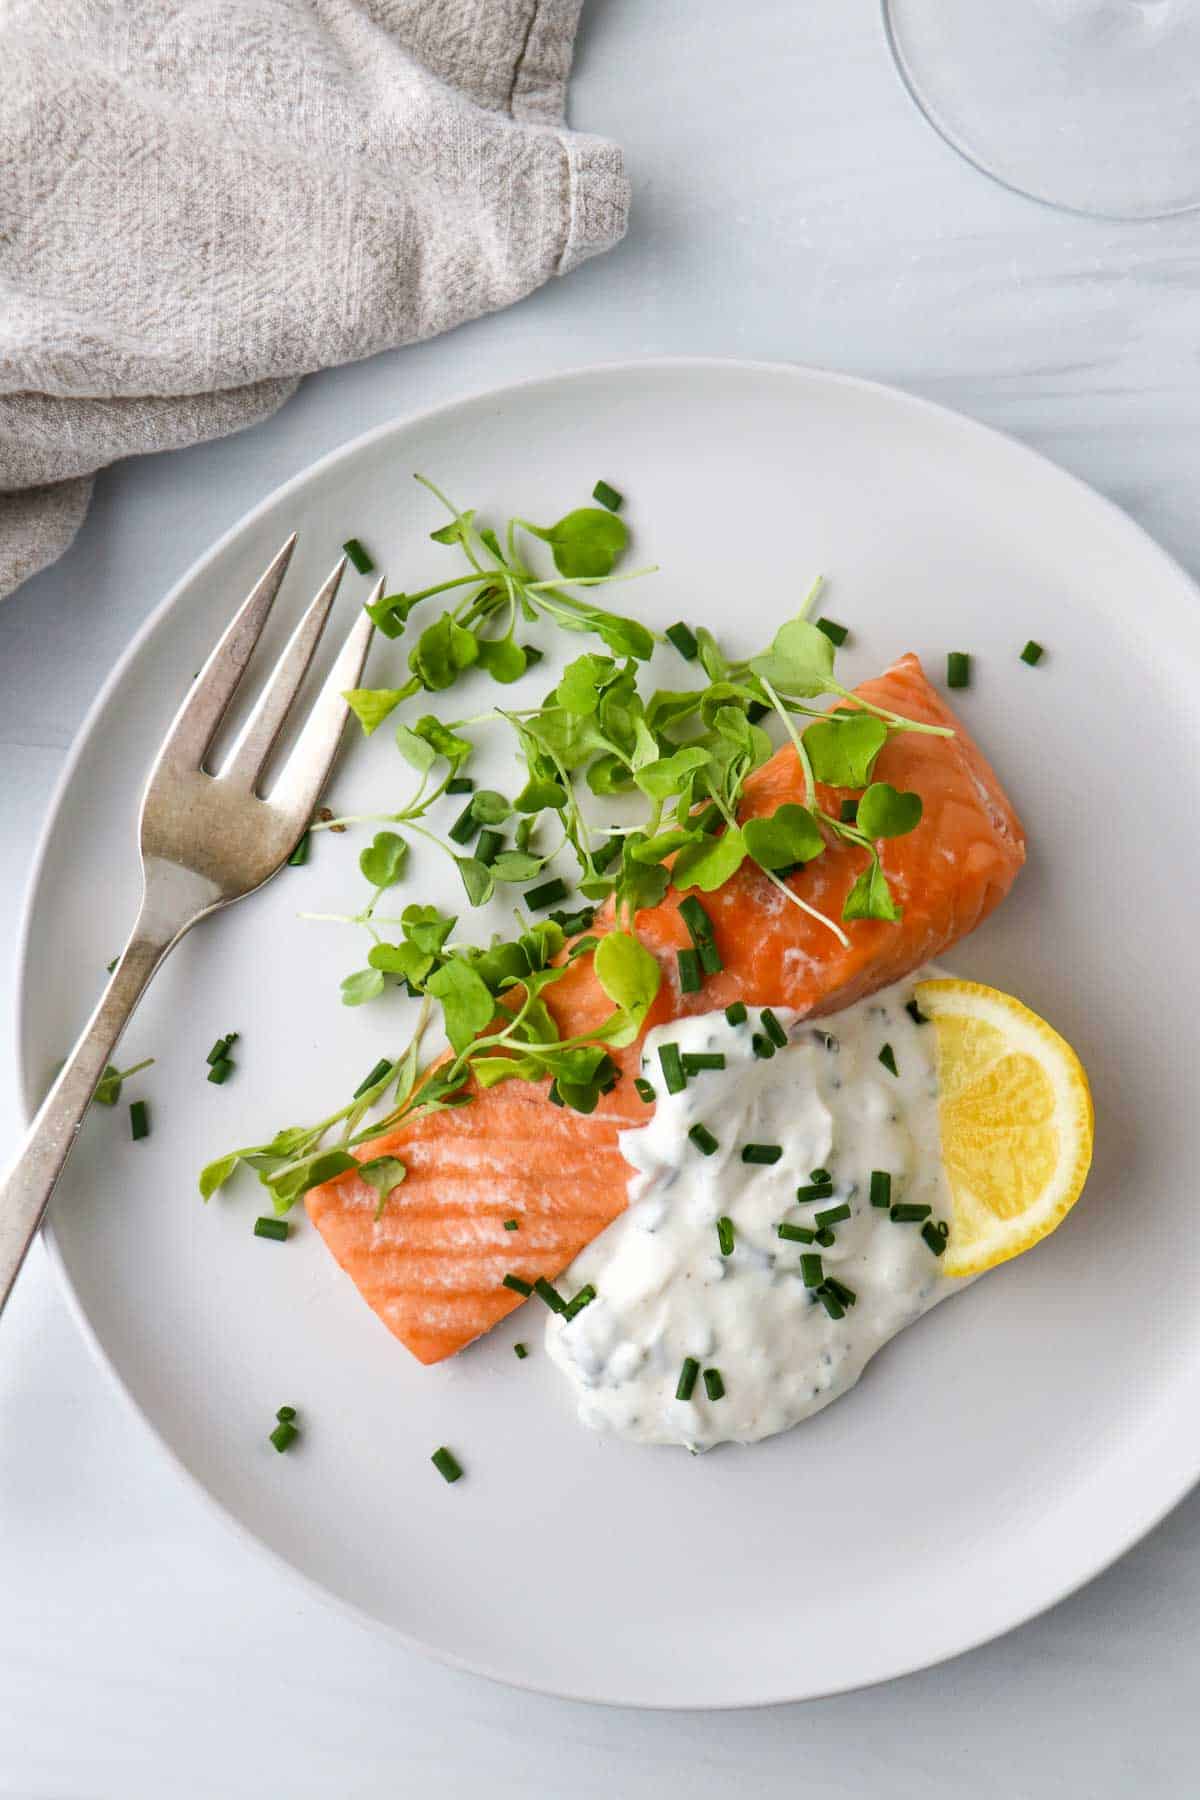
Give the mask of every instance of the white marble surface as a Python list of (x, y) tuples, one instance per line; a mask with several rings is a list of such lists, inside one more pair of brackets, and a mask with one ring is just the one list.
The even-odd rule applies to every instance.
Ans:
[[(573, 92), (572, 121), (623, 142), (636, 192), (632, 229), (623, 247), (513, 311), (419, 347), (315, 378), (277, 419), (235, 440), (125, 466), (102, 478), (92, 516), (71, 555), (0, 608), (0, 939), (12, 945), (27, 867), (67, 745), (100, 682), (148, 610), (208, 543), (283, 479), (362, 428), (468, 390), (586, 361), (684, 351), (796, 359), (861, 372), (932, 396), (1019, 435), (1121, 502), (1194, 571), (1200, 571), (1195, 475), (1200, 407), (1194, 292), (1200, 277), (1200, 218), (1125, 227), (1065, 217), (1004, 192), (958, 161), (918, 117), (892, 72), (873, 0), (766, 0), (738, 9), (703, 0), (590, 0)], [(523, 1696), (426, 1664), (309, 1600), (229, 1535), (173, 1471), (91, 1362), (38, 1249), (0, 1331), (0, 1800), (373, 1796), (396, 1793), (613, 1796), (889, 1796), (888, 1800), (1194, 1794), (1200, 1645), (1200, 1499), (1194, 1497), (1110, 1573), (1036, 1623), (955, 1663), (882, 1689), (798, 1708), (714, 1717), (618, 1713)], [(0, 1061), (0, 1143), (18, 1128), (13, 1070)], [(0, 1017), (12, 1009), (11, 951), (0, 968)]]

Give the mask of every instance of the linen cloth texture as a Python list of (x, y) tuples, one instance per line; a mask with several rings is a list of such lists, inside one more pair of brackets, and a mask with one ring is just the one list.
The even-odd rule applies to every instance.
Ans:
[(303, 374), (427, 337), (520, 298), (621, 238), (629, 201), (620, 152), (609, 142), (564, 128), (565, 93), (581, 0), (0, 0), (0, 598), (63, 552), (86, 515), (94, 471), (117, 458), (211, 439), (265, 419), (291, 395)]

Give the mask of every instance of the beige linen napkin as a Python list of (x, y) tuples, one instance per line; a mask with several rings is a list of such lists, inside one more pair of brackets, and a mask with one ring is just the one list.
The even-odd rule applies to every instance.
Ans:
[(616, 242), (624, 232), (629, 191), (615, 146), (563, 128), (565, 88), (581, 0), (0, 0), (0, 597), (63, 552), (86, 514), (93, 471), (116, 458), (217, 437), (265, 418), (290, 396), (302, 374), (429, 336), (515, 300)]

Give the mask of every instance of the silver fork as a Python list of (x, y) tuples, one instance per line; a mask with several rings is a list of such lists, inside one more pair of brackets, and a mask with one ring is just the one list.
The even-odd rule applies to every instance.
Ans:
[(341, 692), (358, 684), (374, 628), (364, 612), (352, 628), (267, 799), (256, 792), (267, 759), (287, 717), (321, 637), (346, 566), (341, 559), (299, 622), (218, 774), (207, 772), (204, 759), (253, 653), (287, 569), (296, 542), (294, 534), (278, 553), (237, 613), (191, 687), (151, 770), (139, 815), (143, 895), (132, 933), (98, 1005), (32, 1122), (17, 1158), (0, 1182), (0, 1312), (5, 1304), (80, 1129), (92, 1096), (132, 1013), (162, 960), (196, 921), (263, 886), (286, 862), (307, 828), (332, 766), (348, 711)]

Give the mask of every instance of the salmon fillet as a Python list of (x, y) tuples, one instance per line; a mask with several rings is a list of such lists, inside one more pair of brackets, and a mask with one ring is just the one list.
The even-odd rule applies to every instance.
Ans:
[[(401, 1157), (409, 1172), (377, 1221), (377, 1193), (351, 1172), (307, 1195), (308, 1213), (333, 1254), (378, 1316), (423, 1364), (451, 1356), (524, 1302), (502, 1283), (506, 1273), (553, 1279), (625, 1206), (629, 1169), (618, 1149), (618, 1133), (649, 1116), (630, 1079), (639, 1067), (640, 1043), (614, 1053), (623, 1077), (589, 1117), (552, 1105), (544, 1085), (514, 1080), (480, 1092), (464, 1107), (407, 1122), (357, 1151), (361, 1159), (388, 1153)], [(1025, 859), (1023, 830), (988, 763), (928, 681), (916, 656), (909, 655), (855, 692), (907, 718), (954, 727), (954, 739), (905, 732), (890, 738), (877, 759), (874, 778), (922, 795), (924, 816), (912, 834), (882, 844), (881, 861), (904, 915), (898, 924), (866, 919), (845, 925), (849, 947), (786, 900), (749, 861), (724, 887), (703, 897), (724, 966), (697, 994), (679, 994), (675, 951), (691, 943), (675, 892), (637, 917), (638, 936), (662, 963), (663, 983), (645, 1027), (742, 1000), (751, 1006), (778, 1005), (814, 1015), (832, 1012), (908, 974), (975, 928), (1007, 893)], [(867, 857), (859, 847), (838, 843), (790, 880), (796, 892), (835, 920)], [(594, 1030), (612, 1010), (584, 956), (545, 995), (564, 1037)], [(746, 781), (742, 819), (804, 798), (799, 758), (788, 744)], [(822, 804), (836, 815), (842, 792), (822, 787)]]

